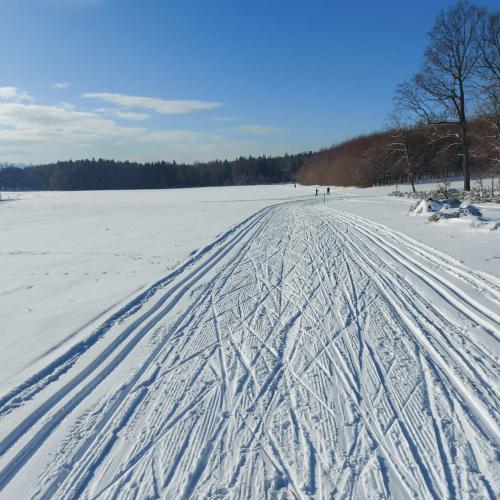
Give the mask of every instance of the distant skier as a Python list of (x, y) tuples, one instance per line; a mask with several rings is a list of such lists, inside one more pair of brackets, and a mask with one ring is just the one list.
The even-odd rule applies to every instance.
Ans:
[(318, 188), (316, 188), (315, 192), (315, 196), (318, 196)]
[(331, 194), (330, 193), (330, 187), (327, 187), (327, 195)]
[(294, 183), (294, 188), (296, 188), (296, 183)]

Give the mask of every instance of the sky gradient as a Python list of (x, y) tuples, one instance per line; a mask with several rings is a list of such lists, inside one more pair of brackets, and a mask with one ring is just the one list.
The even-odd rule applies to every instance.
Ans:
[[(417, 71), (426, 45), (426, 35), (439, 11), (455, 3), (447, 0), (421, 0), (417, 2), (359, 0), (355, 2), (307, 0), (3, 0), (0, 5), (0, 162), (36, 163), (73, 158), (98, 157), (144, 161), (156, 160), (199, 161), (249, 155), (290, 153), (318, 149), (358, 134), (373, 131), (385, 126), (396, 85)], [(497, 3), (489, 0), (479, 3), (493, 10)]]

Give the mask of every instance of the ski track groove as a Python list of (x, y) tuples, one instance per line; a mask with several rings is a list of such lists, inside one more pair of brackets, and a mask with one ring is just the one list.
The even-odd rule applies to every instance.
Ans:
[(246, 498), (250, 497), (333, 498), (395, 497), (400, 498), (466, 498), (473, 496), (496, 498), (500, 477), (498, 464), (499, 440), (498, 360), (500, 279), (470, 269), (450, 257), (382, 225), (305, 200), (278, 203), (260, 211), (228, 231), (179, 268), (117, 311), (89, 336), (0, 399), (0, 496), (11, 498), (33, 463), (46, 463), (31, 480), (33, 498)]

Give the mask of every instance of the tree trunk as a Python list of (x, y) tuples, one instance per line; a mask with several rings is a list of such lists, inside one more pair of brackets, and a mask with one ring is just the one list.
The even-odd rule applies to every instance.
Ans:
[(464, 184), (464, 191), (470, 191), (470, 159), (468, 139), (467, 127), (466, 123), (461, 123), (461, 137), (463, 158), (462, 163), (463, 168)]

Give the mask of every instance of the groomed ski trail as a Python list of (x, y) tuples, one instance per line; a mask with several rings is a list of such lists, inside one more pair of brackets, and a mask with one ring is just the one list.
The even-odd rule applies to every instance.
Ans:
[(498, 360), (500, 279), (467, 268), (459, 262), (379, 224), (317, 204), (301, 201), (277, 204), (257, 212), (123, 308), (88, 337), (0, 399), (0, 498), (18, 498), (20, 490), (34, 498), (496, 498), (500, 481), (498, 464), (499, 440)]

